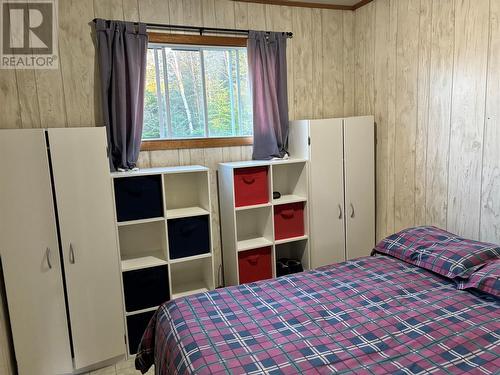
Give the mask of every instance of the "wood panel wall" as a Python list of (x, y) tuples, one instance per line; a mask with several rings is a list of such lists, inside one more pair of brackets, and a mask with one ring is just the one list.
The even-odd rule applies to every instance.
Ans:
[[(52, 71), (30, 70), (0, 70), (1, 128), (73, 127), (101, 125), (95, 54), (89, 21), (95, 17), (151, 22), (291, 31), (295, 34), (288, 48), (289, 103), (291, 119), (375, 114), (377, 125), (377, 234), (379, 238), (409, 225), (434, 224), (467, 236), (500, 243), (500, 0), (376, 0), (354, 12), (300, 8), (217, 0), (67, 0), (59, 2), (60, 25), (59, 30), (60, 69)], [(250, 159), (251, 147), (239, 147), (142, 152), (140, 163), (142, 167), (200, 163), (215, 171), (218, 162)], [(9, 374), (11, 366), (4, 314), (0, 308), (0, 372)], [(220, 261), (219, 224), (213, 225), (216, 255)], [(212, 177), (211, 185), (215, 212), (217, 211), (216, 179)]]
[[(95, 59), (95, 53), (90, 22), (94, 17), (158, 23), (184, 24), (198, 26), (291, 31), (295, 34), (288, 46), (288, 78), (290, 119), (352, 115), (354, 111), (354, 13), (350, 11), (314, 9), (237, 2), (226, 0), (59, 0), (59, 39), (60, 69), (51, 71), (45, 70), (0, 70), (0, 102), (2, 106), (1, 128), (25, 128), (72, 127), (101, 125), (98, 78)], [(218, 204), (215, 172), (218, 162), (251, 159), (251, 147), (238, 147), (141, 152), (140, 166), (145, 167), (193, 164), (208, 165), (212, 171), (211, 189), (215, 215), (213, 229), (216, 260), (220, 263), (220, 241), (218, 219)], [(0, 373), (10, 374), (10, 355), (6, 341), (7, 328), (0, 308)]]
[(355, 11), (355, 113), (359, 115), (375, 113), (377, 125), (377, 234), (379, 238), (408, 226), (427, 224), (439, 226), (468, 237), (500, 243), (500, 0), (376, 0)]

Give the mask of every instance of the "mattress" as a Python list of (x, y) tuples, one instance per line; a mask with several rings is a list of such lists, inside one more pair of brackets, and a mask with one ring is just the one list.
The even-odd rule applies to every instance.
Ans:
[(457, 290), (454, 283), (428, 271), (387, 256), (376, 256), (363, 258), (275, 279), (217, 290), (171, 301), (161, 306), (152, 319), (143, 337), (136, 360), (136, 367), (144, 372), (154, 363), (156, 374), (332, 374), (425, 374), (498, 374), (500, 367), (500, 301), (491, 296)]

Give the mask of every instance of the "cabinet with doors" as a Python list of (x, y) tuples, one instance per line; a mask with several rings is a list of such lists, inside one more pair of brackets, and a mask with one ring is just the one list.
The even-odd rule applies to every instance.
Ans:
[(209, 169), (201, 166), (183, 166), (179, 167), (143, 169), (138, 171), (112, 173), (113, 182), (123, 285), (124, 311), (126, 323), (128, 353), (132, 355), (136, 353), (142, 335), (151, 317), (159, 305), (171, 299), (215, 289), (214, 270), (210, 225), (211, 221), (211, 206), (209, 190)]
[(0, 249), (18, 374), (45, 374), (80, 373), (124, 357), (125, 353), (119, 262), (113, 208), (112, 190), (106, 153), (106, 136), (104, 128), (76, 128), (66, 129), (0, 130), (0, 157), (3, 163), (5, 176), (0, 185)]
[(311, 267), (316, 267), (355, 258), (369, 255), (375, 243), (375, 157), (374, 120), (373, 116), (347, 118), (293, 121), (290, 123), (289, 146), (290, 155), (309, 159), (310, 171), (310, 191), (309, 210), (311, 241)]
[(225, 285), (236, 285), (271, 278), (281, 274), (277, 269), (277, 264), (281, 266), (285, 259), (300, 264), (303, 269), (309, 269), (308, 200), (308, 162), (304, 159), (273, 161), (252, 161), (225, 163), (219, 164), (219, 192)]

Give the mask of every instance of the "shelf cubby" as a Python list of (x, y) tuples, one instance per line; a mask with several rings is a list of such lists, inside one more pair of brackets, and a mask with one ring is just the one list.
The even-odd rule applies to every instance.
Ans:
[(130, 313), (140, 311), (147, 309), (156, 307), (169, 300), (170, 298), (168, 271), (168, 265), (160, 266), (123, 272), (123, 281), (125, 304), (125, 312)]
[(152, 311), (148, 311), (138, 314), (130, 315), (126, 317), (128, 345), (128, 350), (130, 355), (136, 355), (143, 334), (149, 322), (153, 316), (155, 312), (153, 309)]
[(275, 256), (276, 260), (284, 258), (290, 259), (297, 260), (301, 262), (304, 269), (308, 269), (310, 267), (309, 252), (309, 243), (306, 237), (305, 239), (295, 241), (286, 243), (276, 244), (275, 249)]
[(185, 217), (205, 215), (210, 212), (208, 189), (208, 171), (200, 171), (202, 172), (178, 173), (168, 174), (164, 175), (165, 203), (166, 215), (167, 219), (183, 218)]
[(168, 220), (168, 233), (169, 259), (172, 260), (195, 256), (210, 253), (211, 249), (210, 232), (210, 218), (207, 214), (203, 216), (195, 216)]
[(161, 175), (139, 175), (127, 178), (114, 178), (114, 190), (117, 220), (119, 222), (125, 222), (163, 217), (163, 199)]
[(235, 207), (258, 206), (264, 204), (269, 203), (270, 199), (270, 189), (269, 191), (270, 181), (269, 166), (258, 166), (241, 168), (237, 168), (233, 170), (234, 193)]
[(272, 225), (271, 206), (244, 210), (240, 210), (236, 212), (237, 240), (237, 250), (241, 251), (269, 246), (273, 244), (273, 227)]
[(273, 192), (279, 192), (282, 196), (278, 199), (273, 199), (273, 204), (277, 205), (307, 201), (307, 193), (308, 189), (307, 184), (307, 166), (306, 162), (295, 162), (293, 163), (272, 165)]
[(123, 226), (118, 227), (120, 250), (123, 271), (129, 271), (135, 269), (145, 268), (165, 264), (167, 263), (167, 253), (166, 230), (165, 220), (161, 220)]
[(215, 286), (214, 284), (213, 261), (211, 257), (206, 257), (187, 261), (171, 263), (170, 265), (170, 269), (172, 281), (172, 299), (178, 298), (194, 294), (213, 290)]
[(306, 202), (297, 202), (281, 205), (274, 205), (273, 209), (274, 219), (274, 235), (275, 241), (278, 241), (296, 238), (306, 235)]
[(272, 246), (264, 247), (250, 250), (240, 251), (238, 254), (238, 264), (239, 282), (240, 284), (249, 283), (272, 278), (273, 276), (273, 265), (274, 261), (273, 257)]

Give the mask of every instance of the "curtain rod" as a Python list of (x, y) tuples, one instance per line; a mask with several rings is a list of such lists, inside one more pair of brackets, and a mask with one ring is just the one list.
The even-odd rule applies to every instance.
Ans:
[[(206, 27), (187, 26), (177, 25), (160, 24), (152, 23), (146, 23), (148, 29), (157, 30), (165, 30), (188, 31), (194, 31), (199, 32), (200, 36), (204, 33), (229, 34), (237, 34), (248, 35), (251, 30), (239, 29), (218, 28)], [(284, 32), (288, 38), (293, 38), (293, 33), (291, 32)]]
[[(215, 28), (211, 27), (190, 26), (180, 25), (164, 24), (150, 23), (146, 23), (147, 29), (156, 30), (168, 30), (185, 31), (198, 32), (201, 36), (203, 33), (220, 34), (235, 34), (248, 35), (251, 30), (243, 29)], [(293, 38), (293, 33), (291, 32), (282, 32), (289, 38)], [(138, 22), (134, 22), (134, 25), (138, 25)], [(97, 18), (92, 21), (96, 22)], [(270, 33), (270, 30), (265, 32)]]

